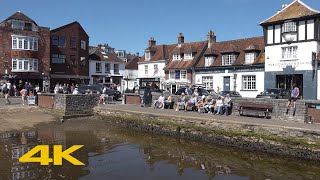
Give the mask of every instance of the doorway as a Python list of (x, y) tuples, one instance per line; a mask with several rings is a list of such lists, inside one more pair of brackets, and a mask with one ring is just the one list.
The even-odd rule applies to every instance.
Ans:
[(276, 78), (277, 88), (281, 88), (289, 90), (291, 90), (294, 84), (296, 84), (300, 91), (300, 96), (303, 97), (303, 75), (301, 74), (294, 74), (290, 75), (277, 75)]
[(175, 94), (177, 90), (177, 88), (175, 84), (173, 85), (171, 85), (171, 94)]
[(230, 91), (230, 76), (226, 77), (224, 77), (224, 80), (223, 91)]

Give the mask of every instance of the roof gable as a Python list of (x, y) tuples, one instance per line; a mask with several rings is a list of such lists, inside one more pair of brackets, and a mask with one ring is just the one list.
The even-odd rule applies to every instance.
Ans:
[(3, 21), (14, 20), (12, 19), (16, 20), (20, 20), (23, 21), (32, 22), (36, 24), (37, 25), (34, 20), (33, 20), (27, 16), (23, 13), (19, 11), (15, 13), (9, 17), (5, 20)]
[(310, 16), (315, 15), (320, 13), (319, 11), (313, 9), (301, 1), (299, 0), (295, 0), (290, 4), (274, 15), (268, 19), (260, 23), (261, 24), (263, 24), (275, 22), (285, 20), (293, 19)]
[(116, 54), (114, 53), (106, 52), (102, 49), (98, 47), (94, 48), (92, 48), (89, 52), (89, 59), (92, 60), (102, 61), (119, 62), (124, 63), (124, 61), (122, 59), (118, 58)]
[(79, 27), (81, 31), (85, 32), (85, 34), (89, 37), (88, 35), (81, 25), (78, 21), (74, 21), (74, 22), (67, 24), (52, 30), (50, 31), (53, 32), (58, 31), (64, 28), (65, 28), (75, 25)]
[(126, 63), (125, 68), (126, 69), (134, 70), (138, 70), (138, 66), (139, 58), (140, 57), (136, 56), (132, 58)]

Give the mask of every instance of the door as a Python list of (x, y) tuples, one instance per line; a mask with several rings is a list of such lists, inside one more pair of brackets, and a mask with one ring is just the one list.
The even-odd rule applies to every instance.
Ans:
[(171, 85), (171, 94), (175, 94), (176, 92), (176, 85)]
[(224, 82), (223, 91), (230, 91), (230, 76), (226, 77), (224, 77), (224, 81), (222, 82)]

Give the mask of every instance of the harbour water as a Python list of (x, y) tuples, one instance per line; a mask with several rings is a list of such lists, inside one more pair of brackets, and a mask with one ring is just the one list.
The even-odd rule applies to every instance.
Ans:
[[(125, 129), (120, 129), (113, 126), (105, 121), (99, 120), (79, 120), (60, 123), (41, 124), (32, 129), (28, 129), (20, 131), (5, 132), (0, 134), (0, 179), (121, 179), (215, 179), (219, 180), (226, 179), (237, 179), (241, 180), (252, 179), (320, 179), (320, 163), (292, 158), (276, 156), (257, 152), (250, 152), (228, 147), (220, 146), (212, 144), (206, 144), (151, 134), (135, 132)], [(83, 145), (85, 146), (71, 155), (85, 163), (85, 166), (75, 166), (64, 160), (62, 166), (41, 166), (37, 163), (19, 163), (18, 158), (37, 145), (62, 145), (65, 149), (74, 145)]]

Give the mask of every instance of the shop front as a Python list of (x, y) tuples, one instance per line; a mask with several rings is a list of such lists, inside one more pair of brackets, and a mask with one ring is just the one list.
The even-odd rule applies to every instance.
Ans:
[(302, 99), (313, 99), (313, 100), (317, 99), (317, 78), (316, 71), (314, 70), (304, 70), (298, 71), (293, 68), (291, 66), (284, 68), (283, 71), (269, 72), (265, 72), (265, 88), (282, 88), (290, 90), (292, 90), (293, 86), (295, 85), (299, 88), (300, 92), (300, 95)]
[(160, 86), (160, 78), (138, 78), (139, 82), (139, 86), (142, 87), (146, 87), (147, 83), (148, 84), (150, 85), (152, 89), (158, 89), (162, 88)]

